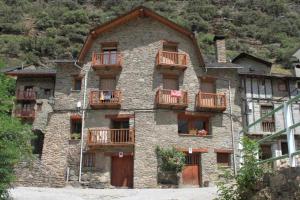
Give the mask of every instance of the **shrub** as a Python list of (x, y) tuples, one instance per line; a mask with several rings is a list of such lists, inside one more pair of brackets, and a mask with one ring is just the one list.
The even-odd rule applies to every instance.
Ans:
[(174, 147), (170, 149), (165, 149), (158, 147), (156, 148), (156, 152), (158, 159), (159, 167), (161, 170), (162, 171), (172, 171), (177, 173), (182, 171), (185, 161), (185, 154), (175, 149)]

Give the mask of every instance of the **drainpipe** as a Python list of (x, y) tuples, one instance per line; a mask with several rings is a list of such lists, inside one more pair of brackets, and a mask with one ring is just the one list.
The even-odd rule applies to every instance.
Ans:
[(232, 143), (233, 153), (233, 164), (234, 170), (234, 174), (235, 176), (237, 172), (236, 167), (236, 160), (235, 147), (235, 143), (233, 129), (233, 125), (232, 112), (231, 97), (231, 82), (230, 80), (226, 80), (228, 81), (229, 99), (229, 110), (230, 114), (231, 130)]
[[(85, 123), (85, 115), (87, 107), (86, 104), (86, 100), (87, 86), (88, 74), (90, 70), (90, 64), (89, 64), (86, 70), (84, 78), (84, 92), (83, 96), (82, 117), (82, 124), (81, 137), (80, 154), (80, 161), (79, 176), (79, 182), (81, 182), (82, 167), (83, 151), (83, 139)], [(75, 66), (79, 67), (78, 66), (75, 62)]]

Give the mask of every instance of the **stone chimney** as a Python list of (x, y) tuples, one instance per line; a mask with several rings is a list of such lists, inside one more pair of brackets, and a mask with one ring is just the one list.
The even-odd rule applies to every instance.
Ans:
[(215, 51), (217, 62), (220, 63), (224, 63), (228, 62), (226, 60), (226, 51), (225, 40), (225, 36), (219, 35), (217, 35), (214, 37), (215, 47), (216, 53)]

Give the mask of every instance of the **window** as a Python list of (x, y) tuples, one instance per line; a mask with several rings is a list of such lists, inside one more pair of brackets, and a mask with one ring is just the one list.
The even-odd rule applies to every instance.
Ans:
[(82, 119), (80, 118), (78, 119), (71, 119), (71, 139), (76, 140), (81, 139), (81, 135), (82, 123)]
[(83, 156), (83, 167), (91, 167), (89, 168), (95, 167), (95, 153), (85, 153)]
[(112, 65), (117, 64), (118, 59), (117, 58), (117, 43), (115, 42), (106, 42), (101, 44), (102, 48), (101, 50), (103, 55), (103, 62), (102, 60), (103, 64), (105, 64)]
[(260, 148), (260, 159), (264, 160), (272, 157), (271, 145), (261, 145)]
[(51, 98), (51, 89), (44, 89), (44, 95), (47, 100), (50, 96)]
[(218, 151), (217, 156), (217, 164), (221, 166), (230, 166), (231, 162), (231, 154), (229, 153), (219, 153)]
[(281, 149), (282, 155), (288, 154), (288, 146), (287, 142), (281, 142)]
[(201, 79), (201, 91), (205, 93), (215, 93), (216, 91), (216, 87), (215, 80), (210, 78), (211, 79), (207, 78), (203, 79), (205, 78)]
[(178, 52), (178, 43), (169, 41), (164, 41), (163, 44), (163, 51), (176, 52)]
[(300, 81), (297, 81), (296, 84), (296, 88), (299, 89), (300, 89)]
[(39, 158), (41, 158), (42, 154), (44, 139), (44, 135), (41, 131), (37, 130), (38, 131), (34, 131), (35, 138), (31, 141), (32, 151), (33, 154), (39, 155)]
[[(272, 115), (262, 120), (264, 121), (261, 122), (262, 130), (264, 132), (274, 132), (275, 130), (275, 122), (274, 115)], [(266, 115), (272, 111), (273, 110), (273, 106), (266, 105), (262, 105), (261, 108), (261, 117), (262, 117)]]
[(37, 103), (37, 111), (42, 111), (42, 103)]
[(281, 80), (278, 82), (278, 90), (281, 91), (287, 91), (287, 85), (285, 81)]
[(183, 115), (179, 115), (178, 118), (178, 133), (181, 134), (194, 135), (199, 136), (203, 136), (208, 135), (208, 118), (195, 116)]
[(116, 89), (116, 79), (114, 78), (100, 78), (100, 89), (103, 90), (108, 90), (112, 91)]
[(75, 90), (80, 91), (81, 90), (82, 78), (80, 77), (74, 77), (74, 81), (73, 90)]
[(179, 88), (178, 77), (176, 76), (164, 76), (163, 79), (163, 88), (169, 90), (179, 90)]

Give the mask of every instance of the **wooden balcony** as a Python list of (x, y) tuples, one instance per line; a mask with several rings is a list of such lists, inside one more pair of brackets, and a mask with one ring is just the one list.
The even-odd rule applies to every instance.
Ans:
[(25, 100), (32, 101), (36, 100), (36, 92), (32, 91), (17, 90), (16, 97), (17, 100)]
[(163, 51), (159, 51), (156, 57), (156, 65), (158, 68), (165, 69), (172, 69), (185, 70), (187, 67), (187, 54), (183, 53), (173, 52)]
[(31, 109), (33, 110), (26, 110), (20, 109), (16, 109), (15, 112), (15, 117), (27, 119), (34, 119), (35, 117), (35, 110)]
[(121, 70), (122, 66), (122, 57), (120, 53), (97, 53), (93, 52), (92, 57), (92, 66), (94, 70), (106, 70), (108, 69)]
[(173, 90), (159, 89), (156, 94), (156, 104), (158, 108), (163, 108), (180, 109), (184, 109), (188, 106), (187, 93), (186, 91), (179, 91)]
[(89, 147), (114, 146), (121, 146), (134, 145), (135, 141), (135, 138), (134, 129), (108, 129), (98, 128), (89, 129), (89, 131), (88, 139), (87, 143)]
[(199, 92), (196, 96), (196, 109), (202, 111), (217, 111), (222, 112), (226, 110), (226, 96), (225, 94), (209, 93)]
[(89, 102), (91, 107), (95, 109), (100, 108), (119, 108), (121, 105), (121, 91), (117, 90), (112, 91), (108, 90), (96, 90), (90, 92)]
[(262, 121), (261, 126), (263, 132), (275, 132), (276, 128), (275, 127), (275, 122), (273, 121)]

